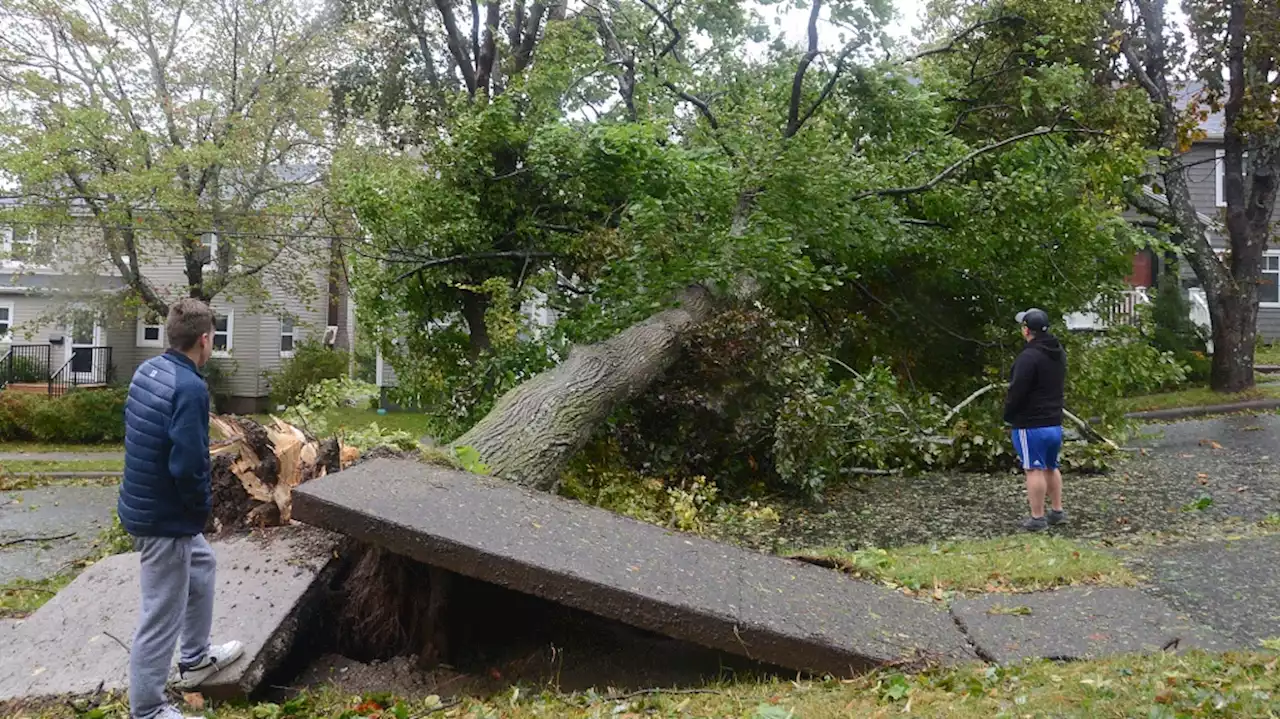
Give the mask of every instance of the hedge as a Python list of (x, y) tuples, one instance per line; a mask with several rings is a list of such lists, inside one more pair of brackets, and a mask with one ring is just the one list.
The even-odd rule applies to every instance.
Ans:
[(54, 443), (99, 443), (124, 441), (124, 407), (127, 390), (126, 389), (74, 390), (60, 397), (52, 397), (12, 392), (0, 392), (0, 441), (34, 441)]

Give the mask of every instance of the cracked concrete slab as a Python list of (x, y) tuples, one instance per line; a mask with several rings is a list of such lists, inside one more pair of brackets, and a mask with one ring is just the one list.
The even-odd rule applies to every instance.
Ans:
[(1219, 652), (1237, 648), (1234, 642), (1176, 612), (1164, 602), (1137, 589), (1081, 587), (1026, 594), (993, 594), (955, 601), (951, 608), (952, 614), (984, 659), (1001, 663), (1037, 658), (1069, 660), (1092, 659), (1120, 654), (1156, 652), (1166, 649), (1184, 651), (1192, 648)]
[(380, 459), (307, 483), (295, 490), (292, 516), (428, 564), (672, 637), (779, 666), (841, 676), (923, 654), (951, 663), (974, 657), (948, 613), (878, 585), (852, 579), (837, 572), (669, 530), (515, 484), (411, 461)]
[[(0, 658), (0, 703), (39, 700), (68, 695), (83, 695), (99, 690), (120, 691), (127, 687), (128, 651), (139, 607), (138, 555), (133, 553), (109, 557), (88, 568), (76, 580), (6, 635), (6, 650)], [(335, 566), (334, 553), (339, 536), (308, 528), (287, 528), (213, 544), (218, 560), (213, 641), (237, 639), (245, 644), (245, 656), (200, 689), (212, 698), (244, 698), (285, 656), (292, 645), (300, 615), (328, 579), (328, 568)]]

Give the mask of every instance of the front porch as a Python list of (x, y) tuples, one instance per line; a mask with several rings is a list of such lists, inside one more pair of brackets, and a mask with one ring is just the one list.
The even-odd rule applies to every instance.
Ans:
[(12, 345), (0, 354), (0, 390), (28, 394), (42, 394), (52, 397), (61, 396), (74, 389), (93, 389), (108, 387), (114, 378), (112, 348), (106, 346), (45, 344), (41, 345)]

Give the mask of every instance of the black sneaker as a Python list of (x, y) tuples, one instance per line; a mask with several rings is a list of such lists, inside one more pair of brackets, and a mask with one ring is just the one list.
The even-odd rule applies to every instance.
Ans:
[(1045, 517), (1030, 517), (1021, 522), (1021, 528), (1026, 531), (1031, 532), (1039, 532), (1047, 529), (1049, 523)]
[(1049, 510), (1046, 517), (1047, 523), (1049, 526), (1053, 526), (1063, 524), (1067, 522), (1067, 514), (1065, 510)]

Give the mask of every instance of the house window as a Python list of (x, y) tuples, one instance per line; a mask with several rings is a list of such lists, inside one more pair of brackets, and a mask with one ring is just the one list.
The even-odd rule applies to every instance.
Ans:
[(210, 232), (201, 235), (201, 242), (206, 251), (203, 264), (207, 266), (212, 266), (216, 265), (218, 249), (218, 234)]
[(0, 305), (0, 342), (9, 343), (12, 339), (11, 334), (13, 314), (13, 305), (10, 304), (6, 305)]
[(160, 348), (164, 347), (164, 339), (163, 322), (155, 312), (147, 311), (138, 318), (136, 346), (141, 347)]
[[(1225, 150), (1215, 150), (1215, 201), (1217, 207), (1227, 207), (1225, 195)], [(1242, 162), (1244, 166), (1244, 172), (1248, 174), (1248, 153), (1243, 153), (1242, 158)]]
[(280, 324), (280, 357), (292, 357), (294, 352), (295, 344), (295, 326), (293, 318), (282, 318)]
[(233, 312), (224, 314), (215, 315), (215, 326), (213, 338), (213, 348), (215, 356), (228, 356), (233, 348)]
[(34, 250), (37, 240), (37, 232), (34, 227), (17, 225), (0, 227), (0, 260), (20, 262), (33, 259)]
[(1258, 298), (1261, 306), (1280, 307), (1280, 253), (1267, 253), (1262, 259), (1262, 268), (1258, 289)]

